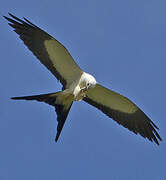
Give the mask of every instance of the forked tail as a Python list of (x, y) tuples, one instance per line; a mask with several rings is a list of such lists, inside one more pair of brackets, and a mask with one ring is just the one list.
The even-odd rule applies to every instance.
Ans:
[(55, 107), (55, 110), (57, 114), (57, 119), (58, 123), (57, 128), (57, 132), (55, 140), (57, 142), (63, 127), (69, 112), (73, 102), (73, 95), (68, 93), (68, 95), (66, 92), (62, 91), (61, 92), (45, 94), (38, 95), (32, 96), (13, 97), (10, 99), (17, 100), (36, 100), (42, 102), (44, 102)]

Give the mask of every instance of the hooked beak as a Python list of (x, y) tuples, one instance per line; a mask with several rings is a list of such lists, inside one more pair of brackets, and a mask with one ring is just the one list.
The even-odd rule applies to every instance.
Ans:
[(89, 87), (86, 86), (80, 90), (83, 92), (86, 92), (87, 91)]

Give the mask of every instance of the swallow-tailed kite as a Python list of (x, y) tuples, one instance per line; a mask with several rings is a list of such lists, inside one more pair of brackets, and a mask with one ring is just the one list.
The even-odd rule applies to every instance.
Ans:
[(159, 145), (158, 140), (162, 140), (160, 136), (157, 131), (158, 127), (149, 119), (145, 113), (141, 110), (132, 102), (127, 98), (119, 94), (104, 87), (96, 82), (95, 78), (91, 75), (82, 71), (78, 65), (77, 65), (68, 51), (63, 45), (47, 33), (35, 25), (25, 18), (22, 20), (16, 17), (9, 13), (11, 18), (4, 16), (4, 18), (8, 20), (10, 25), (23, 41), (24, 43), (35, 56), (39, 59), (41, 63), (47, 67), (58, 80), (62, 83), (63, 87), (62, 91), (48, 94), (44, 94), (32, 96), (14, 97), (11, 99), (18, 100), (22, 99), (27, 100), (35, 100), (47, 103), (55, 107), (58, 122), (57, 129), (56, 141), (58, 140), (68, 114), (73, 102), (83, 100), (93, 106), (97, 108), (114, 120), (119, 124), (123, 126), (136, 134), (138, 133), (145, 138), (147, 138), (152, 141)]

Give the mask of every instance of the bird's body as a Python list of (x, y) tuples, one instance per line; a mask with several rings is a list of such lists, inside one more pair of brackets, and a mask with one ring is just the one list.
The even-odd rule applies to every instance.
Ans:
[(74, 100), (76, 101), (79, 101), (83, 99), (86, 95), (87, 92), (89, 88), (94, 88), (96, 84), (96, 82), (95, 78), (91, 75), (87, 73), (83, 72), (83, 73), (78, 81), (77, 83), (77, 81), (71, 84), (69, 87), (70, 93), (71, 91), (74, 96)]
[(4, 16), (9, 22), (9, 24), (19, 36), (23, 41), (28, 48), (53, 75), (61, 82), (63, 86), (62, 91), (57, 92), (48, 94), (44, 94), (32, 96), (15, 97), (11, 99), (22, 100), (22, 99), (29, 100), (35, 100), (47, 103), (55, 107), (55, 110), (57, 114), (57, 118), (58, 124), (57, 129), (56, 142), (59, 137), (71, 107), (74, 101), (79, 101), (83, 100), (93, 106), (100, 110), (108, 116), (113, 119), (119, 124), (127, 128), (136, 134), (138, 133), (145, 138), (147, 138), (152, 141), (159, 145), (158, 140), (162, 140), (160, 136), (157, 131), (158, 127), (147, 117), (143, 111), (139, 109), (136, 105), (127, 98), (117, 93), (102, 86), (96, 82), (95, 78), (91, 75), (82, 71), (78, 65), (77, 65), (68, 51), (63, 45), (54, 38), (44, 31), (35, 25), (25, 18), (24, 17), (24, 21), (9, 13), (12, 19)]
[[(86, 93), (87, 93), (89, 88), (94, 88), (96, 84), (96, 82), (95, 78), (91, 75), (87, 73), (83, 72), (79, 80), (77, 80), (70, 84), (68, 88), (62, 91), (61, 94), (62, 97), (60, 97), (58, 98), (58, 102), (61, 103), (65, 103), (65, 100), (68, 100), (68, 98), (72, 99), (72, 101), (81, 101), (85, 96), (86, 98)], [(61, 98), (62, 99), (63, 99), (64, 102), (62, 102)]]

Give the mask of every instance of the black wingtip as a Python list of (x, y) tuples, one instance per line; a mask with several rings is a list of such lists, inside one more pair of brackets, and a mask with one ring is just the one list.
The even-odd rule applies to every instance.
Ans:
[(8, 12), (9, 17), (10, 16), (14, 16), (12, 14)]
[(2, 16), (7, 20), (10, 19), (6, 16)]
[[(9, 16), (14, 17), (14, 15), (12, 15), (12, 14), (8, 12), (8, 14)], [(6, 16), (2, 16), (6, 19), (8, 19), (8, 17)]]
[(10, 13), (8, 13), (9, 15), (10, 16), (15, 19), (19, 19), (17, 17)]
[(158, 141), (154, 140), (157, 145), (159, 146), (160, 145)]

